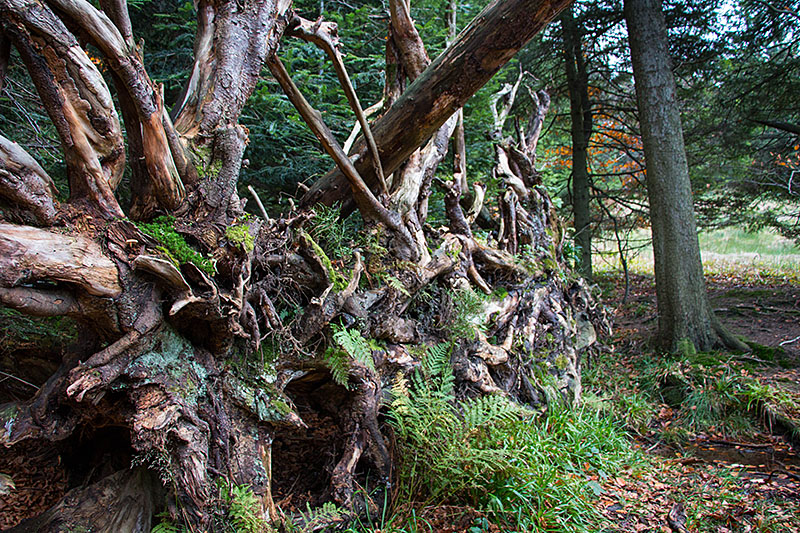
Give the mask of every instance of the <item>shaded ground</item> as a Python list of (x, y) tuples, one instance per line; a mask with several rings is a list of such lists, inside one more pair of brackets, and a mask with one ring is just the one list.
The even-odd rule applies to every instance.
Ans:
[[(675, 429), (686, 422), (686, 416), (677, 412), (686, 406), (664, 403), (655, 406), (656, 411), (637, 439), (639, 448), (647, 452), (649, 467), (618, 473), (604, 482), (598, 505), (606, 520), (601, 529), (608, 531), (702, 531), (729, 532), (772, 531), (781, 532), (800, 531), (800, 457), (787, 436), (770, 434), (769, 425), (775, 421), (765, 406), (754, 400), (745, 414), (757, 424), (749, 433), (739, 433), (733, 439), (723, 424), (698, 433)], [(726, 276), (707, 280), (710, 298), (721, 320), (736, 333), (755, 343), (753, 353), (727, 362), (730, 373), (756, 379), (752, 382), (771, 388), (770, 397), (779, 398), (783, 414), (798, 421), (800, 398), (800, 286), (784, 284), (769, 285), (769, 280), (736, 279)], [(646, 344), (656, 325), (654, 280), (650, 276), (632, 275), (628, 301), (621, 303), (624, 286), (620, 277), (609, 277), (601, 281), (609, 305), (615, 309), (616, 332), (613, 347), (612, 365), (628, 374), (629, 394), (638, 394), (638, 373), (646, 359), (655, 357)], [(714, 390), (714, 374), (709, 370), (709, 390)]]

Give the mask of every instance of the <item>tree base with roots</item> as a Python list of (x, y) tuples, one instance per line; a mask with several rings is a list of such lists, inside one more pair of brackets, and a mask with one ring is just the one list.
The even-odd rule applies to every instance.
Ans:
[[(68, 488), (46, 511), (19, 524), (13, 531), (113, 530), (148, 531), (157, 512), (198, 531), (219, 529), (223, 513), (241, 499), (255, 499), (263, 519), (279, 521), (278, 501), (286, 508), (335, 502), (346, 513), (368, 513), (376, 506), (358, 487), (390, 485), (397, 459), (384, 415), (392, 386), (419, 367), (425, 348), (448, 343), (458, 396), (499, 395), (531, 408), (580, 401), (580, 358), (608, 323), (582, 280), (570, 274), (562, 255), (563, 231), (533, 166), (531, 154), (546, 106), (517, 145), (507, 140), (497, 144), (500, 213), (485, 239), (472, 232), (485, 192), (473, 187), (471, 209), (463, 212), (466, 179), (439, 182), (433, 176), (459, 123), (457, 109), (567, 3), (523, 0), (493, 3), (432, 63), (428, 60), (404, 3), (392, 1), (389, 49), (400, 67), (387, 83), (385, 114), (370, 127), (353, 92), (353, 105), (366, 135), (348, 157), (294, 85), (276, 54), (283, 33), (318, 43), (331, 55), (346, 91), (349, 83), (337, 50), (334, 25), (302, 21), (283, 3), (198, 3), (198, 38), (191, 84), (171, 117), (165, 113), (159, 88), (148, 78), (132, 35), (125, 4), (58, 0), (46, 4), (0, 0), (1, 33), (19, 52), (61, 137), (70, 180), (71, 200), (58, 203), (49, 176), (19, 146), (0, 137), (0, 195), (12, 204), (0, 214), (0, 303), (35, 317), (64, 317), (78, 328), (71, 343), (42, 339), (40, 350), (14, 346), (2, 352), (0, 364), (21, 383), (4, 395), (0, 411), (0, 442), (11, 457), (46, 449), (60, 457)], [(235, 190), (248, 132), (235, 122), (265, 63), (338, 165), (301, 198), (298, 208), (276, 220), (248, 215)], [(77, 31), (101, 52), (110, 67), (127, 132), (133, 202), (127, 219), (114, 196), (124, 164), (122, 129), (107, 86), (71, 32)], [(444, 190), (448, 225), (435, 229), (426, 224), (430, 191), (436, 185)], [(346, 222), (328, 207), (337, 202), (361, 215), (358, 223)]]

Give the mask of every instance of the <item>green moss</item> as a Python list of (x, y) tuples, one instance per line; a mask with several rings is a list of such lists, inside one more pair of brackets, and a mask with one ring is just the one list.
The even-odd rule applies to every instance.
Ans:
[(227, 228), (225, 234), (229, 241), (239, 245), (248, 253), (252, 252), (254, 248), (254, 238), (249, 231), (249, 227), (245, 224), (240, 224), (238, 225), (234, 225)]
[(137, 227), (144, 233), (154, 239), (160, 244), (158, 248), (166, 257), (177, 265), (191, 263), (210, 275), (215, 274), (215, 268), (211, 261), (189, 246), (184, 237), (174, 229), (175, 218), (170, 216), (161, 216), (148, 223), (136, 223)]
[(564, 371), (567, 367), (569, 361), (568, 360), (566, 356), (562, 353), (557, 356), (554, 362), (556, 368), (560, 370), (560, 371)]
[(765, 361), (771, 362), (780, 361), (785, 358), (786, 352), (781, 346), (768, 346), (753, 342), (748, 341), (747, 343), (752, 350), (753, 355)]
[(301, 236), (312, 249), (326, 271), (335, 291), (342, 291), (347, 285), (347, 283), (343, 276), (335, 270), (330, 259), (325, 252), (307, 232), (302, 232)]
[(224, 379), (223, 386), (226, 393), (239, 407), (254, 415), (262, 422), (273, 422), (284, 421), (296, 418), (289, 399), (273, 386), (265, 380), (257, 377), (246, 380), (227, 372)]

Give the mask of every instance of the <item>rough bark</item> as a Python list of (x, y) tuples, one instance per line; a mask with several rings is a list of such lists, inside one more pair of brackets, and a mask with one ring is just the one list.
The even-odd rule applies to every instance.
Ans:
[(580, 248), (580, 257), (577, 269), (583, 277), (591, 281), (592, 277), (592, 238), (590, 196), (590, 180), (588, 170), (588, 146), (592, 131), (592, 112), (588, 94), (588, 76), (581, 43), (581, 34), (570, 7), (562, 13), (560, 18), (564, 45), (564, 55), (570, 103), (572, 150), (572, 209), (574, 217), (575, 243)]
[(681, 342), (691, 341), (696, 349), (705, 351), (721, 345), (737, 349), (746, 349), (745, 345), (725, 330), (716, 318), (708, 302), (696, 228), (689, 175), (674, 79), (671, 71), (665, 24), (659, 0), (626, 0), (624, 12), (628, 29), (647, 170), (646, 176), (654, 254), (658, 319), (657, 343), (666, 350), (676, 350)]

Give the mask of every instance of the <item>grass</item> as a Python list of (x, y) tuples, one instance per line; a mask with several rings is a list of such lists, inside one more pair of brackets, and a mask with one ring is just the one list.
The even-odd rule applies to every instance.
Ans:
[[(702, 259), (706, 276), (740, 280), (752, 284), (800, 283), (800, 249), (793, 242), (767, 230), (750, 233), (738, 228), (727, 228), (699, 234)], [(653, 275), (653, 257), (649, 230), (637, 230), (630, 235), (628, 245), (631, 250), (628, 257), (628, 267), (630, 272), (643, 275)], [(617, 274), (622, 270), (615, 241), (598, 239), (598, 245), (593, 256), (594, 270), (600, 274)]]

